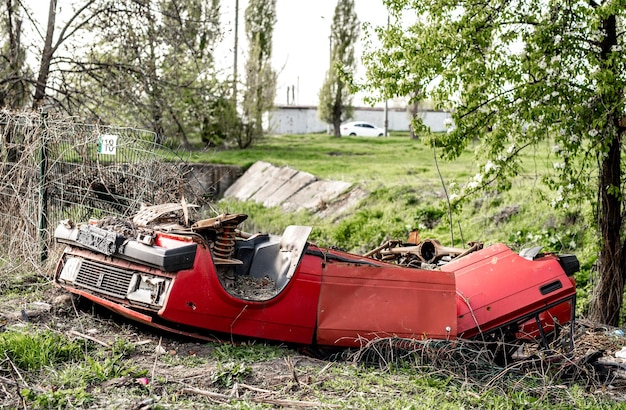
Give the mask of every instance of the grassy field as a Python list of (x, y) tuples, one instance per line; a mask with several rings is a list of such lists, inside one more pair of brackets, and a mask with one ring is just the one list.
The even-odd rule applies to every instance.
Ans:
[[(238, 165), (246, 167), (259, 160), (263, 160), (278, 166), (287, 166), (313, 174), (323, 179), (342, 180), (374, 186), (379, 183), (386, 186), (411, 185), (419, 188), (422, 183), (439, 179), (434, 162), (433, 151), (419, 140), (412, 140), (405, 134), (393, 134), (388, 137), (371, 138), (365, 137), (347, 137), (337, 138), (324, 134), (307, 134), (303, 135), (286, 135), (266, 137), (245, 150), (212, 151), (192, 154), (191, 161), (198, 161)], [(472, 158), (469, 154), (441, 169), (444, 178), (457, 178), (470, 177), (475, 171)]]

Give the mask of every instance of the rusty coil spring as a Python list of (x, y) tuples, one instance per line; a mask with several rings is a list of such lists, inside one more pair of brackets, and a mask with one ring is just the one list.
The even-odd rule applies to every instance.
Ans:
[(237, 225), (224, 225), (222, 231), (219, 235), (215, 242), (213, 250), (215, 256), (224, 259), (229, 259), (233, 255), (235, 242), (236, 233), (235, 229)]

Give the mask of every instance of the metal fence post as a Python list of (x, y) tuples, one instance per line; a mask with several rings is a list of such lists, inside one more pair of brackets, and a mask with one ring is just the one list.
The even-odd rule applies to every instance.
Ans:
[(40, 115), (41, 143), (40, 153), (39, 198), (39, 230), (38, 228), (40, 244), (40, 262), (44, 262), (48, 256), (48, 237), (47, 233), (48, 227), (48, 200), (47, 185), (48, 163), (47, 119), (47, 112), (42, 111)]

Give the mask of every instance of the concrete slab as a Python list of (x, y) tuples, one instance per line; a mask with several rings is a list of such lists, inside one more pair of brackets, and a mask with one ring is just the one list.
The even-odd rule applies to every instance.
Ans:
[(288, 167), (272, 167), (274, 168), (267, 173), (267, 182), (257, 191), (254, 194), (250, 199), (258, 203), (263, 203), (272, 197), (275, 193), (278, 190), (286, 183), (298, 173), (298, 171)]
[(250, 200), (261, 204), (266, 207), (280, 206), (286, 211), (297, 211), (303, 209), (319, 213), (327, 217), (336, 217), (337, 213), (344, 213), (366, 195), (365, 191), (358, 188), (352, 189), (352, 182), (319, 180), (314, 175), (287, 167), (277, 167), (267, 162), (259, 161), (251, 166), (233, 185), (226, 190), (224, 197), (244, 201)]
[(295, 211), (299, 209), (305, 209), (313, 211), (323, 209), (341, 194), (348, 190), (353, 184), (341, 181), (315, 181), (305, 187), (286, 200), (282, 205), (285, 210), (291, 211)]
[(304, 188), (318, 179), (311, 174), (304, 172), (297, 172), (290, 180), (285, 182), (274, 194), (266, 199), (262, 204), (266, 207), (280, 206), (291, 197)]
[(368, 193), (360, 187), (356, 187), (342, 194), (333, 201), (325, 208), (318, 211), (317, 214), (320, 218), (331, 218), (335, 220), (339, 219), (344, 216), (363, 199), (366, 198)]
[(233, 198), (242, 201), (247, 201), (261, 188), (268, 182), (268, 173), (271, 173), (275, 167), (271, 164), (263, 161), (258, 161), (251, 166), (235, 183), (228, 188), (224, 194), (224, 198)]

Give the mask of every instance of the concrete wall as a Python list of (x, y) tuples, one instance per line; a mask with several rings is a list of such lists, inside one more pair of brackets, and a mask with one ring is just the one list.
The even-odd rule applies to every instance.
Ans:
[(215, 199), (223, 195), (226, 190), (241, 176), (243, 172), (241, 168), (236, 166), (212, 164), (195, 164), (181, 164), (185, 169), (185, 177), (187, 181), (186, 189), (189, 201), (193, 202), (195, 197), (206, 197)]
[[(317, 107), (309, 106), (277, 106), (274, 111), (270, 113), (269, 120), (270, 133), (275, 134), (294, 134), (317, 133), (327, 132), (328, 126), (317, 118)], [(360, 107), (355, 109), (354, 114), (354, 120), (366, 121), (380, 127), (384, 127), (384, 108), (379, 108)], [(425, 124), (434, 132), (441, 132), (445, 131), (444, 121), (451, 116), (449, 113), (441, 111), (423, 111), (417, 114), (422, 117)], [(390, 108), (388, 111), (388, 129), (391, 131), (409, 131), (409, 119), (405, 109)]]

